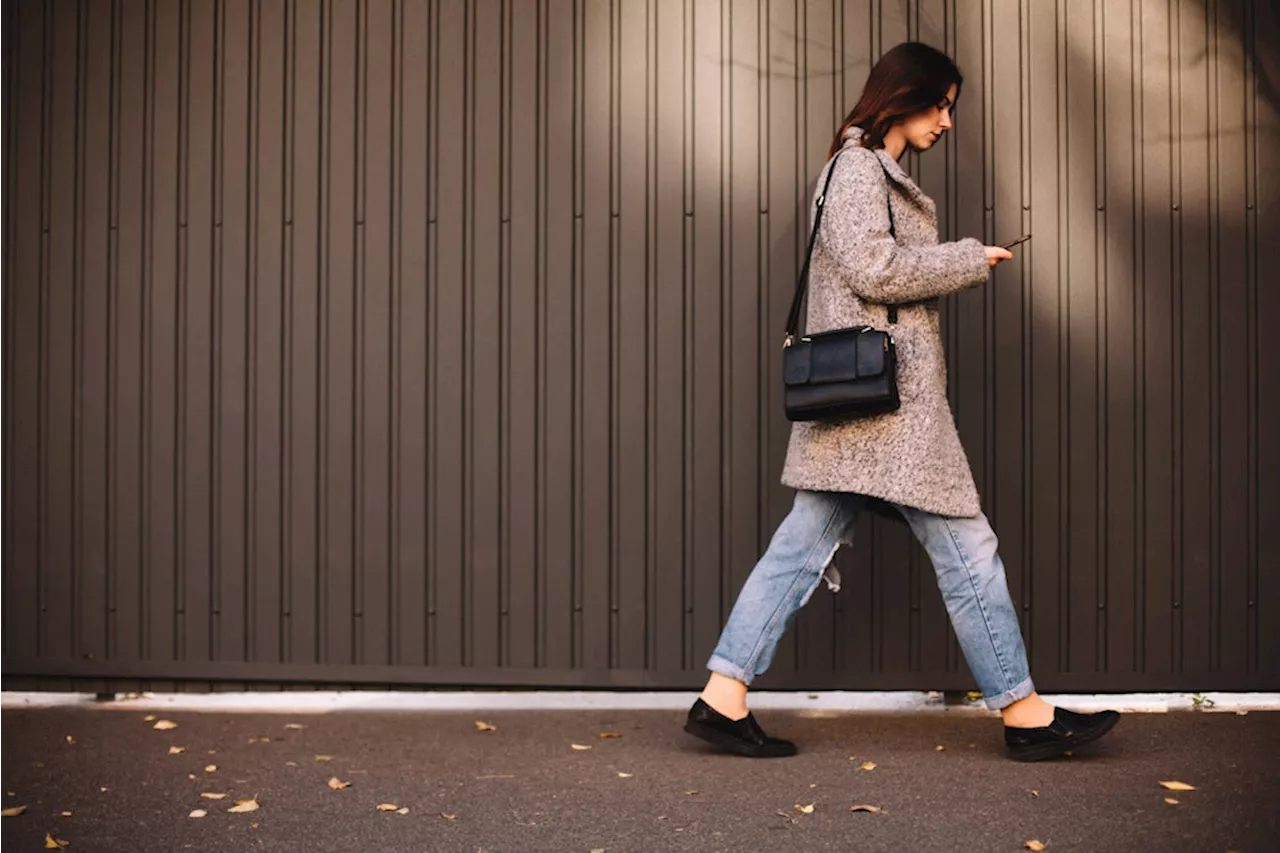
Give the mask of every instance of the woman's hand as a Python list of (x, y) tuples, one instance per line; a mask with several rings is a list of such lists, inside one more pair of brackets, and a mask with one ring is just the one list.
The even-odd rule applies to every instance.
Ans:
[(1009, 250), (998, 246), (985, 246), (984, 249), (989, 267), (994, 268), (1002, 261), (1012, 259), (1013, 255)]

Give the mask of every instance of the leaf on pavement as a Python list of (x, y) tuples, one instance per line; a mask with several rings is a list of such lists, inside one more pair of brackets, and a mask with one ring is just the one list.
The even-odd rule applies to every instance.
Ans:
[(54, 838), (50, 833), (46, 833), (45, 844), (45, 849), (59, 849), (69, 846), (69, 842), (59, 839)]
[(199, 795), (203, 798), (214, 800), (219, 800), (224, 798), (228, 795), (224, 793), (203, 792)]
[(684, 792), (684, 793), (689, 796), (696, 796), (699, 792), (696, 790), (688, 790)]
[(1030, 792), (1033, 797), (1037, 797), (1040, 795), (1039, 794), (1038, 790), (1032, 789), (1031, 788)]
[(574, 743), (570, 746), (575, 750), (580, 751), (584, 751), (591, 750), (593, 747), (589, 745), (583, 745)]
[(1179, 804), (1179, 802), (1176, 798), (1167, 797), (1163, 800), (1168, 804)]
[(65, 738), (67, 744), (75, 745), (76, 741), (73, 735), (67, 735)]
[(478, 720), (473, 723), (478, 731), (489, 732), (497, 730), (497, 726), (483, 721)]
[(633, 778), (634, 774), (622, 772), (619, 772), (618, 775), (619, 778)]
[(1192, 786), (1179, 781), (1161, 781), (1160, 784), (1169, 790), (1176, 791), (1188, 791), (1197, 790)]
[(388, 812), (392, 812), (396, 811), (400, 808), (398, 805), (389, 803), (382, 803), (377, 806), (377, 811)]
[(61, 813), (60, 811), (60, 816), (65, 817), (71, 817), (73, 813), (70, 811), (62, 811)]
[(26, 805), (22, 805), (4, 809), (0, 812), (0, 816), (7, 817), (15, 817), (24, 813), (26, 809)]
[(795, 810), (803, 814), (809, 814), (813, 813), (816, 804), (801, 805), (797, 804), (794, 806)]
[(249, 738), (248, 742), (252, 744), (253, 743), (270, 743), (272, 738), (265, 736), (259, 737), (253, 737)]
[(305, 728), (305, 724), (295, 723), (288, 723), (284, 725), (284, 728), (288, 730), (300, 730)]
[(340, 781), (337, 777), (333, 777), (328, 780), (328, 787), (334, 790), (341, 790), (350, 787), (352, 783), (349, 781)]
[(446, 820), (453, 821), (457, 819), (457, 814), (440, 813), (440, 817)]
[(176, 755), (185, 752), (185, 747), (179, 746), (171, 746), (168, 751), (168, 755)]
[(314, 760), (318, 762), (328, 762), (333, 759), (333, 755), (319, 754), (314, 755)]
[(177, 728), (177, 724), (168, 720), (158, 720), (153, 727), (153, 729), (158, 730), (171, 730)]
[(245, 800), (237, 800), (236, 805), (228, 809), (228, 812), (235, 813), (243, 813), (256, 811), (260, 808), (256, 798)]
[(945, 746), (940, 744), (935, 746), (935, 751), (936, 751), (940, 752), (945, 750)]
[(202, 818), (207, 815), (207, 811), (202, 809), (197, 809), (189, 812), (189, 818)]
[(862, 812), (878, 813), (882, 813), (882, 808), (874, 805), (858, 804), (851, 807), (850, 811), (855, 812), (864, 811)]
[(396, 810), (395, 814), (406, 815), (409, 811), (408, 807), (403, 807)]
[(150, 714), (143, 717), (143, 722), (149, 722), (153, 721), (157, 719), (156, 715)]
[(1047, 848), (1043, 843), (1038, 840), (1032, 839), (1025, 842), (1024, 847), (1027, 849), (1034, 851), (1043, 851)]
[(210, 764), (204, 767), (204, 771), (207, 773), (211, 773), (216, 772), (218, 765)]
[(876, 770), (877, 766), (874, 762), (870, 761), (866, 761), (861, 765), (861, 769), (867, 771), (871, 771)]
[(607, 732), (602, 732), (598, 735), (599, 739), (617, 739), (622, 737), (621, 733), (609, 731)]

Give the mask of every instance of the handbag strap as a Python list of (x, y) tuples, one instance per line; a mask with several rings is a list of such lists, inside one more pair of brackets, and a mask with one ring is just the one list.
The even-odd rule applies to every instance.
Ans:
[[(813, 228), (808, 243), (805, 259), (799, 277), (787, 321), (785, 346), (791, 346), (797, 333), (801, 306), (808, 287), (809, 272), (814, 248), (824, 211), (826, 197), (841, 151), (832, 160), (822, 191), (816, 202), (816, 210)], [(897, 322), (897, 305), (889, 305), (889, 320), (891, 324)], [(891, 203), (889, 207), (890, 233), (896, 240)]]

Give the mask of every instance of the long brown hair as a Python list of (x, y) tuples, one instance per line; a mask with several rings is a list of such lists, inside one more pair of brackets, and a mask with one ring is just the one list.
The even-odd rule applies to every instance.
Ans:
[(882, 56), (872, 69), (859, 100), (836, 134), (828, 154), (829, 159), (842, 147), (844, 134), (855, 125), (864, 131), (863, 146), (873, 149), (883, 147), (885, 135), (895, 123), (939, 105), (946, 97), (951, 84), (956, 84), (958, 97), (963, 78), (956, 64), (945, 54), (924, 43), (908, 42), (897, 45)]

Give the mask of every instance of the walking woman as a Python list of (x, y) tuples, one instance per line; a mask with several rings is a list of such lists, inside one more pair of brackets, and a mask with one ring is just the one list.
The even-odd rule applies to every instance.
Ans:
[(754, 758), (795, 755), (793, 743), (767, 736), (746, 707), (748, 684), (769, 667), (781, 637), (828, 571), (832, 557), (869, 499), (885, 502), (901, 513), (931, 558), (954, 630), (988, 708), (1001, 711), (1008, 754), (1019, 761), (1049, 758), (1101, 737), (1119, 721), (1115, 710), (1085, 715), (1049, 705), (1036, 694), (995, 536), (985, 515), (950, 411), (938, 309), (939, 297), (986, 283), (993, 268), (1013, 254), (975, 239), (938, 243), (935, 205), (897, 164), (905, 150), (927, 151), (952, 127), (951, 113), (963, 81), (957, 66), (944, 54), (924, 44), (907, 42), (886, 53), (873, 68), (862, 95), (835, 138), (818, 186), (830, 179), (810, 267), (806, 332), (811, 333), (866, 325), (892, 332), (897, 351), (900, 406), (896, 411), (838, 423), (794, 423), (781, 482), (797, 490), (793, 506), (742, 589), (708, 664), (710, 680), (688, 715), (686, 731), (724, 750)]

